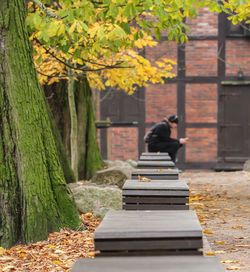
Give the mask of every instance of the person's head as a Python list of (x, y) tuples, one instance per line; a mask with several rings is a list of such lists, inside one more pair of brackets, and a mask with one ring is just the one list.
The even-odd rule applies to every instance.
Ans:
[(178, 120), (179, 122), (178, 117), (177, 115), (170, 115), (172, 116), (168, 117), (168, 121), (171, 127), (176, 127), (178, 124)]

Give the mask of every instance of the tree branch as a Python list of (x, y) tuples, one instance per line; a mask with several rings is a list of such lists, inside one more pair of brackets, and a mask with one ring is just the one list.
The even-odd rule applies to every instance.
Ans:
[(55, 18), (60, 20), (63, 19), (63, 18), (59, 16), (50, 10), (39, 0), (30, 0), (39, 6), (49, 17)]

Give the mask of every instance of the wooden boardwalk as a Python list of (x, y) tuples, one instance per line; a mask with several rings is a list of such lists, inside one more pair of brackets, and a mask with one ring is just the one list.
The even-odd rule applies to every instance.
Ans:
[(94, 234), (95, 250), (99, 252), (94, 260), (78, 259), (71, 272), (128, 272), (126, 271), (137, 272), (219, 272), (223, 271), (221, 264), (215, 257), (204, 257), (202, 251), (203, 246), (202, 233), (202, 229), (195, 211), (188, 210), (189, 196), (189, 188), (184, 180), (179, 180), (179, 170), (177, 169), (167, 153), (153, 153), (143, 152), (138, 163), (138, 169), (132, 172), (131, 179), (127, 180), (124, 185), (122, 190), (123, 200), (123, 211), (110, 211), (107, 213)]
[(132, 179), (138, 179), (138, 176), (145, 177), (150, 179), (159, 180), (171, 180), (178, 179), (179, 175), (179, 170), (177, 169), (164, 170), (158, 169), (137, 169), (132, 172)]
[(168, 180), (167, 182), (164, 180), (153, 180), (149, 182), (145, 181), (135, 180), (127, 180), (124, 185), (122, 189), (123, 201), (123, 209), (128, 210), (184, 210), (189, 209), (188, 202), (189, 204), (189, 189), (185, 181), (181, 180)]
[(105, 258), (100, 257), (95, 259), (78, 259), (71, 272), (129, 272), (127, 271), (136, 272), (223, 272), (222, 267), (220, 263), (217, 258), (213, 257), (191, 256), (157, 256), (153, 257), (149, 256), (147, 257), (127, 257)]
[(202, 230), (195, 212), (193, 211), (109, 211), (95, 232), (94, 238), (96, 251), (97, 250), (101, 251), (98, 256), (106, 256), (157, 255), (197, 255), (202, 254), (200, 250), (202, 247)]
[(137, 167), (140, 169), (140, 168), (145, 169), (170, 169), (175, 167), (175, 164), (171, 161), (140, 161), (142, 160), (138, 161)]

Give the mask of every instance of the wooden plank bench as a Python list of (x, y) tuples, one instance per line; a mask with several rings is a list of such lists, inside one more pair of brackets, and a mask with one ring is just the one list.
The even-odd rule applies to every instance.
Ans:
[(160, 169), (154, 169), (150, 170), (144, 169), (138, 169), (133, 171), (132, 172), (131, 179), (138, 179), (138, 176), (144, 177), (148, 178), (152, 180), (171, 180), (178, 179), (179, 175), (179, 170), (177, 169), (166, 170), (160, 171)]
[(168, 156), (160, 156), (154, 155), (156, 156), (146, 155), (141, 155), (139, 159), (141, 161), (171, 161), (171, 158)]
[(145, 156), (168, 156), (170, 155), (166, 152), (144, 152), (140, 155)]
[(174, 168), (175, 166), (175, 164), (171, 161), (143, 161), (139, 160), (137, 163), (137, 168), (146, 169), (167, 169)]
[(96, 256), (138, 256), (142, 255), (146, 256), (167, 255), (201, 255), (202, 241), (202, 230), (195, 212), (190, 210), (182, 211), (174, 210), (176, 211), (109, 211), (94, 233), (95, 250), (101, 252)]
[(78, 259), (71, 270), (71, 272), (129, 272), (127, 271), (136, 272), (200, 272), (224, 272), (221, 264), (217, 258), (213, 256), (209, 257), (199, 256), (153, 256), (146, 257), (140, 256), (138, 257), (127, 257), (105, 258), (102, 257), (93, 259), (88, 259), (84, 258)]
[(189, 210), (189, 188), (185, 181), (181, 180), (168, 180), (167, 182), (164, 180), (152, 180), (151, 182), (135, 180), (126, 180), (126, 181), (122, 189), (123, 201), (123, 209), (128, 210)]

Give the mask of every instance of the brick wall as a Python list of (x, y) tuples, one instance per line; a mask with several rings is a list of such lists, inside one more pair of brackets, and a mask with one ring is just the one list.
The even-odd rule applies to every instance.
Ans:
[(186, 44), (186, 76), (216, 76), (217, 74), (217, 41), (190, 41), (190, 42)]
[(242, 68), (241, 69), (245, 75), (250, 75), (250, 40), (230, 40), (226, 41), (226, 75), (229, 76), (237, 76), (237, 74), (240, 68)]
[(211, 13), (208, 8), (204, 8), (200, 10), (200, 12), (197, 17), (193, 19), (187, 18), (186, 23), (190, 29), (187, 33), (189, 37), (190, 36), (202, 36), (217, 35), (218, 31), (218, 15), (215, 13)]
[(217, 123), (217, 84), (186, 84), (186, 122), (191, 123), (197, 122), (212, 123)]
[(156, 85), (150, 84), (146, 89), (146, 97), (145, 101), (146, 115), (146, 122), (159, 122), (165, 117), (174, 114), (176, 114), (177, 110), (177, 101), (176, 84), (160, 84)]
[(126, 159), (138, 160), (138, 129), (129, 127), (130, 128), (109, 128), (109, 145), (110, 149), (108, 152), (108, 159), (111, 160), (128, 160)]
[[(213, 36), (207, 40), (191, 40), (185, 45), (186, 49), (185, 56), (185, 76), (199, 78), (179, 78), (175, 82), (167, 80), (168, 84), (149, 84), (145, 89), (145, 123), (155, 123), (160, 121), (165, 117), (177, 113), (177, 84), (181, 82), (179, 92), (180, 111), (183, 105), (181, 99), (181, 95), (185, 96), (185, 103), (184, 107), (186, 120), (184, 120), (189, 126), (184, 133), (191, 139), (185, 147), (185, 162), (196, 163), (216, 162), (218, 150), (218, 134), (216, 125), (218, 121), (218, 87), (220, 85), (217, 68), (218, 70), (218, 40), (214, 37), (218, 35), (218, 14), (210, 13), (206, 7), (195, 19), (187, 19), (186, 23), (191, 28), (187, 33), (189, 37), (206, 36)], [(111, 151), (109, 159), (118, 159), (125, 160), (130, 158), (137, 160), (138, 156), (138, 139), (138, 133), (137, 128), (112, 128), (110, 144)], [(245, 75), (250, 75), (250, 39), (236, 39), (226, 40), (226, 76), (236, 76), (240, 68)], [(157, 47), (149, 47), (145, 49), (145, 56), (153, 63), (163, 57), (169, 58), (177, 61), (177, 44), (173, 41), (162, 40)], [(204, 123), (204, 127), (196, 128), (191, 128), (191, 123)], [(177, 129), (172, 132), (172, 138), (177, 138)], [(214, 127), (207, 128), (206, 123)], [(174, 67), (175, 74), (178, 67)], [(190, 83), (188, 82), (200, 82), (198, 83)], [(178, 135), (181, 137), (185, 135)]]
[(186, 145), (186, 162), (213, 162), (217, 160), (217, 129), (215, 128), (187, 128), (186, 132), (186, 136), (189, 137), (189, 141)]

